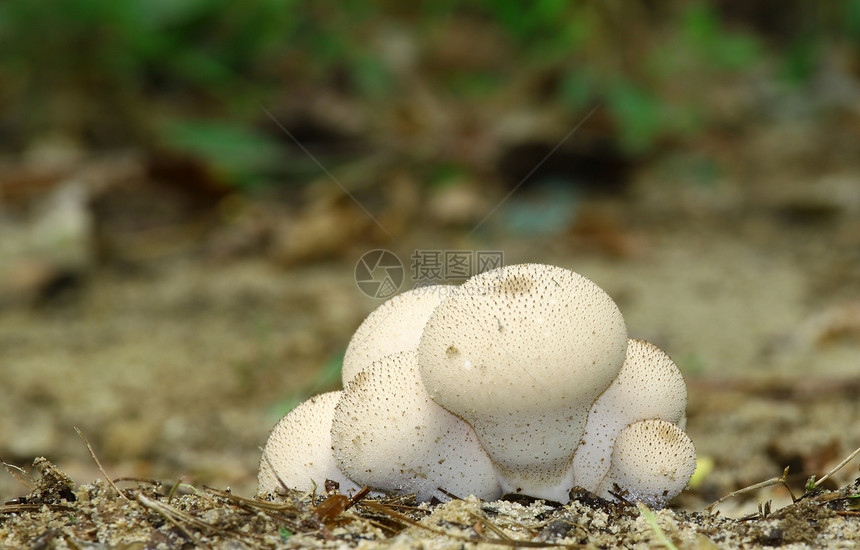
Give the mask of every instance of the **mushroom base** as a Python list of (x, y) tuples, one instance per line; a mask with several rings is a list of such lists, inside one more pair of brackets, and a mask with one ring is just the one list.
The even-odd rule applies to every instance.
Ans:
[[(569, 493), (575, 485), (572, 468), (569, 468), (561, 478), (549, 478), (545, 472), (527, 471), (522, 470), (507, 472), (498, 471), (499, 479), (503, 493), (522, 494), (537, 498), (554, 501), (564, 504), (568, 503), (570, 499)], [(530, 472), (535, 475), (528, 476)]]

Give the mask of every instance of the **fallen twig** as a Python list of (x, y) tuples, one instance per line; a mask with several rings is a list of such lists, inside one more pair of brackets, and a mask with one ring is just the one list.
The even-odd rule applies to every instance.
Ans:
[(75, 507), (64, 505), (45, 503), (34, 504), (24, 503), (19, 504), (12, 504), (0, 505), (0, 514), (17, 513), (31, 511), (38, 511), (47, 506), (50, 510), (76, 511)]
[(189, 540), (198, 545), (209, 546), (204, 544), (196, 537), (180, 522), (178, 518), (182, 518), (182, 520), (198, 527), (213, 528), (213, 527), (170, 506), (144, 496), (140, 493), (136, 493), (136, 500), (146, 508), (156, 512), (180, 530)]
[(35, 480), (21, 467), (2, 461), (2, 464), (9, 474), (26, 487), (28, 491), (32, 491), (35, 487)]
[(817, 488), (826, 480), (841, 469), (860, 453), (860, 447), (858, 447), (844, 459), (835, 467), (821, 478), (813, 484), (813, 488)]
[(782, 476), (773, 478), (735, 491), (733, 491), (719, 499), (707, 507), (706, 511), (710, 514), (716, 506), (731, 498), (745, 494), (774, 485), (781, 484), (786, 487), (793, 501), (797, 500), (787, 483), (787, 478), (789, 467), (786, 467), (783, 472)]
[(77, 434), (81, 437), (100, 471), (104, 477), (106, 482), (123, 498), (130, 501), (130, 500), (116, 485), (107, 474), (89, 442), (80, 429), (74, 427)]

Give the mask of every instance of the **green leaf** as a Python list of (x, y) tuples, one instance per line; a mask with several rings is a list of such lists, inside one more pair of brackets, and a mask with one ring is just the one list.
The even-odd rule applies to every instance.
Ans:
[(274, 140), (249, 128), (236, 124), (204, 120), (178, 120), (168, 124), (163, 128), (162, 139), (167, 145), (175, 150), (196, 155), (204, 159), (239, 186), (251, 185), (254, 176), (271, 169), (283, 160), (283, 151)]
[(621, 146), (626, 150), (632, 153), (642, 153), (651, 147), (659, 136), (663, 128), (661, 106), (658, 99), (641, 87), (625, 82), (619, 82), (609, 90), (608, 107), (619, 125)]
[(593, 104), (596, 90), (596, 85), (594, 76), (586, 67), (580, 67), (565, 74), (560, 84), (560, 89), (559, 93), (562, 103), (567, 107), (573, 111), (579, 111)]
[(739, 33), (726, 31), (717, 11), (712, 5), (704, 3), (697, 3), (688, 7), (683, 15), (680, 23), (682, 31), (682, 44), (690, 48), (702, 62), (719, 69), (730, 70), (741, 70), (747, 68), (761, 57), (761, 49), (758, 41), (752, 37)]

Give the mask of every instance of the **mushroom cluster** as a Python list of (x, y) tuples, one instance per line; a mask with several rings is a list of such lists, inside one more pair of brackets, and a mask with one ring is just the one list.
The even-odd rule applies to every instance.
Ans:
[(576, 485), (605, 498), (621, 497), (660, 508), (684, 489), (695, 468), (695, 450), (684, 430), (687, 387), (677, 367), (663, 351), (646, 341), (629, 339), (621, 312), (609, 296), (589, 279), (564, 268), (538, 264), (519, 264), (481, 273), (457, 287), (438, 285), (418, 288), (390, 299), (370, 314), (355, 333), (344, 356), (343, 377), (345, 389), (315, 397), (290, 412), (272, 431), (264, 451), (259, 474), (259, 493), (279, 492), (284, 485), (306, 491), (328, 479), (339, 482), (341, 490), (349, 492), (366, 485), (378, 490), (415, 493), (420, 500), (472, 495), (489, 500), (511, 491), (566, 503)]

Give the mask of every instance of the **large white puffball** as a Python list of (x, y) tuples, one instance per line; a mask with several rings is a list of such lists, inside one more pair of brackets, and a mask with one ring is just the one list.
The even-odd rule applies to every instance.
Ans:
[(473, 277), (437, 306), (427, 323), (418, 348), (420, 375), (432, 399), (471, 424), (499, 471), (503, 490), (566, 502), (573, 483), (571, 461), (585, 426), (589, 407), (616, 377), (624, 361), (628, 337), (621, 313), (610, 297), (592, 281), (565, 268), (536, 264), (520, 264), (492, 270)]

